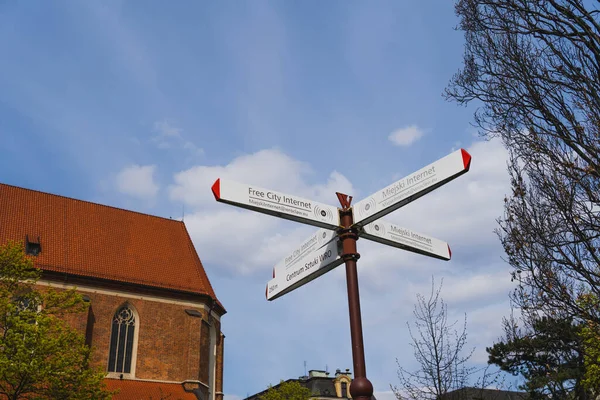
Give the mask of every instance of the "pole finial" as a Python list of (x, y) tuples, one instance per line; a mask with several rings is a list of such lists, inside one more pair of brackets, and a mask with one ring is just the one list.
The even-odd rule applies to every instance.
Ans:
[(339, 201), (341, 206), (344, 211), (349, 209), (351, 205), (352, 200), (352, 196), (347, 195), (339, 192), (336, 192)]

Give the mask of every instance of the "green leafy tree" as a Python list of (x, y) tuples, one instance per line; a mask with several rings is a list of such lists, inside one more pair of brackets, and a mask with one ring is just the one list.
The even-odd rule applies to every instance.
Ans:
[(267, 391), (262, 395), (260, 396), (260, 400), (307, 400), (311, 398), (311, 393), (309, 389), (304, 387), (298, 382), (293, 381), (285, 382), (282, 380), (279, 385), (274, 387), (271, 385)]
[[(600, 326), (596, 321), (590, 320), (586, 320), (582, 325), (580, 336), (583, 342), (584, 352), (584, 378), (582, 382), (586, 389), (594, 393), (600, 393)], [(587, 308), (592, 308), (596, 309), (600, 308), (600, 301), (597, 295), (592, 294), (588, 294), (580, 297), (579, 302), (580, 306)]]
[(571, 398), (582, 399), (591, 399), (591, 392), (584, 387), (584, 345), (581, 335), (583, 324), (575, 322), (571, 317), (558, 318), (540, 317), (531, 315), (526, 318), (517, 319), (513, 317), (504, 320), (505, 335), (503, 339), (486, 349), (489, 356), (489, 363), (498, 366), (502, 370), (523, 378), (525, 382), (520, 388), (528, 392), (533, 399), (545, 399), (549, 398), (566, 399)]
[(22, 244), (10, 242), (0, 247), (0, 395), (6, 396), (9, 400), (26, 399), (42, 400), (47, 399), (59, 400), (64, 399), (82, 400), (87, 399), (110, 399), (113, 394), (105, 389), (102, 381), (104, 373), (89, 366), (91, 350), (85, 343), (84, 336), (68, 325), (64, 318), (70, 314), (84, 312), (87, 306), (82, 297), (73, 290), (57, 291), (50, 289), (42, 291), (36, 289), (35, 283), (41, 278), (41, 270), (35, 267), (32, 259), (26, 255)]

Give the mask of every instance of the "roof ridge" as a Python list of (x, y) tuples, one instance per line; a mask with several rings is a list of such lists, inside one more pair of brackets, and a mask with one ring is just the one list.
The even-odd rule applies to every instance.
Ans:
[(27, 188), (0, 182), (0, 186), (12, 187), (17, 189), (29, 191), (60, 198), (74, 201), (113, 209), (121, 211), (129, 212), (160, 219), (163, 220), (176, 222), (184, 224), (183, 222), (176, 219), (168, 218), (160, 216), (142, 212), (104, 204), (87, 200), (84, 200), (73, 197), (66, 196), (34, 189)]
[(202, 280), (205, 278), (208, 285), (207, 291), (212, 299), (213, 298), (225, 311), (225, 309), (218, 299), (211, 283), (205, 268), (197, 252), (186, 225), (182, 220), (182, 227), (187, 239), (187, 244), (191, 251), (196, 264), (196, 272), (199, 278)]

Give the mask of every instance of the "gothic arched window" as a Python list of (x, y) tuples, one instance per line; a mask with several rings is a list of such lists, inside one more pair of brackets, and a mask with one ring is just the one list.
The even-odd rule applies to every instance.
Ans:
[(136, 332), (137, 321), (136, 320), (136, 315), (133, 310), (129, 305), (124, 305), (118, 309), (113, 318), (112, 325), (108, 366), (108, 372), (123, 373), (128, 374), (132, 372), (132, 362), (134, 350), (134, 336)]

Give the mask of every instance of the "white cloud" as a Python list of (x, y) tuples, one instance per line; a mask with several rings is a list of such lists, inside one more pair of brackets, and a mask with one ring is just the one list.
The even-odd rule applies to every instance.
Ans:
[(158, 121), (154, 122), (153, 130), (158, 134), (151, 138), (151, 143), (152, 142), (160, 149), (169, 149), (173, 147), (175, 140), (181, 140), (181, 129), (174, 126), (166, 120)]
[(289, 250), (298, 242), (306, 238), (315, 229), (310, 227), (239, 209), (216, 202), (211, 191), (211, 186), (217, 178), (228, 179), (251, 184), (332, 204), (337, 204), (336, 191), (355, 193), (350, 181), (337, 171), (331, 171), (326, 181), (313, 184), (308, 183), (308, 179), (314, 173), (308, 164), (295, 160), (277, 149), (269, 149), (238, 157), (225, 166), (196, 166), (178, 173), (174, 177), (174, 184), (169, 187), (169, 193), (171, 200), (184, 203), (192, 207), (192, 213), (186, 215), (185, 222), (204, 262), (217, 262), (231, 272), (237, 274), (250, 274), (258, 270), (267, 271)]
[(160, 149), (166, 150), (167, 149), (182, 149), (188, 151), (193, 155), (204, 155), (204, 150), (191, 141), (184, 138), (182, 134), (183, 130), (167, 120), (163, 119), (154, 123), (153, 130), (159, 134), (151, 138), (151, 141)]
[(406, 127), (398, 129), (391, 133), (388, 138), (392, 143), (398, 146), (409, 146), (421, 138), (425, 134), (417, 125), (411, 125)]
[(156, 169), (156, 165), (139, 166), (141, 165), (132, 165), (126, 167), (117, 174), (116, 179), (116, 185), (119, 192), (134, 197), (142, 199), (153, 199), (157, 194), (159, 190), (159, 186), (154, 182), (154, 174)]
[(393, 392), (391, 391), (375, 391), (373, 394), (377, 400), (397, 400), (397, 399)]
[(336, 202), (335, 191), (353, 191), (352, 185), (343, 175), (336, 171), (332, 171), (329, 176), (327, 182), (311, 185), (306, 180), (313, 175), (313, 171), (309, 164), (294, 159), (276, 149), (267, 149), (251, 154), (239, 156), (225, 166), (196, 166), (176, 174), (174, 178), (175, 184), (169, 188), (171, 200), (181, 201), (192, 206), (215, 206), (214, 198), (210, 189), (216, 178), (230, 179), (308, 198), (322, 201), (330, 204)]
[(181, 129), (174, 126), (166, 120), (161, 121), (156, 121), (154, 124), (154, 130), (162, 136), (171, 137), (181, 137)]
[(475, 274), (470, 276), (465, 276), (464, 274), (449, 276), (444, 282), (444, 299), (451, 304), (471, 304), (477, 301), (483, 305), (484, 301), (489, 298), (495, 299), (500, 298), (505, 298), (514, 286), (507, 278), (509, 275), (509, 268), (505, 266), (502, 268), (498, 268), (498, 270)]
[(186, 141), (183, 146), (184, 149), (188, 150), (194, 154), (198, 155), (202, 155), (204, 154), (204, 150), (201, 148), (196, 146), (193, 142), (189, 141)]
[(502, 318), (510, 316), (510, 309), (505, 302), (497, 302), (494, 304), (490, 304), (483, 306), (478, 305), (472, 306), (467, 317), (469, 341), (469, 345), (475, 345), (476, 349), (471, 360), (475, 363), (486, 364), (488, 360), (488, 355), (485, 348), (491, 346), (501, 337), (503, 332), (502, 323)]

